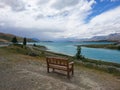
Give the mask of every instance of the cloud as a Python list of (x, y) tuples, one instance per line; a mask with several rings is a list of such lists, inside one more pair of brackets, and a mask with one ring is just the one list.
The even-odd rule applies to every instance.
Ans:
[(67, 7), (71, 7), (77, 5), (78, 4), (80, 0), (58, 0), (51, 6), (54, 7), (56, 9), (60, 10)]
[[(40, 29), (38, 30), (38, 29), (35, 29), (35, 28), (34, 29), (33, 28), (29, 29), (29, 28), (18, 28), (18, 27), (2, 27), (2, 26), (0, 26), (0, 31), (5, 33), (12, 33), (18, 36), (29, 37), (29, 38), (34, 38), (34, 37), (36, 38), (37, 37), (38, 39), (41, 39), (41, 40), (55, 40), (55, 38), (52, 36), (53, 34), (51, 33), (55, 31), (56, 33), (59, 32), (59, 30), (57, 31), (52, 29), (52, 30), (49, 29), (48, 30), (41, 29), (41, 30)], [(39, 32), (39, 30), (41, 31)], [(53, 31), (51, 32), (51, 31)], [(34, 32), (33, 32), (34, 31)], [(52, 34), (52, 35), (51, 34)], [(57, 38), (56, 39), (57, 39)]]
[(5, 5), (10, 7), (13, 11), (21, 11), (25, 10), (25, 6), (23, 1), (21, 0), (0, 0), (1, 3), (5, 4)]
[(92, 36), (99, 35), (97, 36), (102, 35), (107, 35), (113, 33), (119, 32), (120, 34), (120, 28), (119, 30), (120, 26), (120, 15), (119, 17), (120, 11), (120, 7), (116, 7), (118, 8), (115, 8), (112, 10), (107, 11), (93, 18), (87, 25), (88, 29), (87, 28), (89, 34), (87, 35)]
[(45, 4), (49, 2), (51, 0), (39, 0), (38, 3), (39, 4)]
[(64, 38), (62, 39), (73, 38), (78, 38), (76, 39), (91, 37), (97, 35), (105, 35), (116, 32), (120, 32), (119, 27), (120, 29), (120, 6), (100, 14), (94, 17), (87, 23), (86, 22), (86, 17), (87, 19), (89, 15), (93, 13), (92, 8), (93, 10), (93, 6), (99, 4), (94, 0), (0, 0), (1, 1), (0, 4), (0, 30), (1, 32), (12, 33), (18, 35), (30, 37), (35, 37), (41, 39), (47, 40), (48, 39), (57, 39)]

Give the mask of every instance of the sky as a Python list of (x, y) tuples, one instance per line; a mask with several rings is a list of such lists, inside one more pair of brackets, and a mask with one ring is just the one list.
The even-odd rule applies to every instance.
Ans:
[(35, 38), (42, 40), (66, 40), (88, 38), (90, 38), (94, 36), (99, 36), (108, 35), (114, 33), (120, 33), (120, 0), (0, 0), (0, 32), (9, 33), (24, 37)]

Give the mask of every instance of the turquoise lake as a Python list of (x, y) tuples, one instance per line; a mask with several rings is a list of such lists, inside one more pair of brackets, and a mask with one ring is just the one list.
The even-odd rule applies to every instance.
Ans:
[[(82, 47), (81, 53), (83, 53), (81, 54), (87, 58), (98, 60), (106, 61), (111, 62), (120, 63), (120, 51), (118, 50), (103, 49), (97, 48), (92, 48)], [(75, 55), (77, 51), (76, 50), (77, 47), (74, 45), (78, 45), (93, 44), (109, 44), (113, 42), (40, 42), (35, 44), (39, 45), (43, 45), (46, 46), (49, 50), (50, 51), (51, 51), (64, 54), (73, 56)]]

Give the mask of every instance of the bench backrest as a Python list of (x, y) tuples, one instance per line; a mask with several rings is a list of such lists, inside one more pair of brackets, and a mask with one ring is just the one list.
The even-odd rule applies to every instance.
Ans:
[(46, 60), (47, 60), (47, 64), (53, 64), (63, 66), (67, 66), (69, 62), (68, 63), (68, 59), (59, 58), (51, 57), (47, 57)]

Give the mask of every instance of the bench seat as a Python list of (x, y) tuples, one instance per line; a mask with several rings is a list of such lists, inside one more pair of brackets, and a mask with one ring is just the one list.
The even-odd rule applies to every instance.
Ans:
[(57, 69), (58, 70), (62, 70), (67, 72), (67, 77), (70, 78), (70, 72), (72, 72), (72, 76), (74, 72), (73, 71), (73, 66), (74, 62), (69, 62), (69, 60), (67, 59), (60, 58), (52, 57), (48, 57), (46, 58), (47, 64), (47, 72), (49, 72), (49, 68), (52, 68), (53, 70)]
[[(67, 71), (67, 67), (66, 66), (62, 66), (58, 65), (49, 64), (49, 68), (52, 68), (62, 70)], [(72, 66), (70, 64), (69, 69), (72, 69)]]

